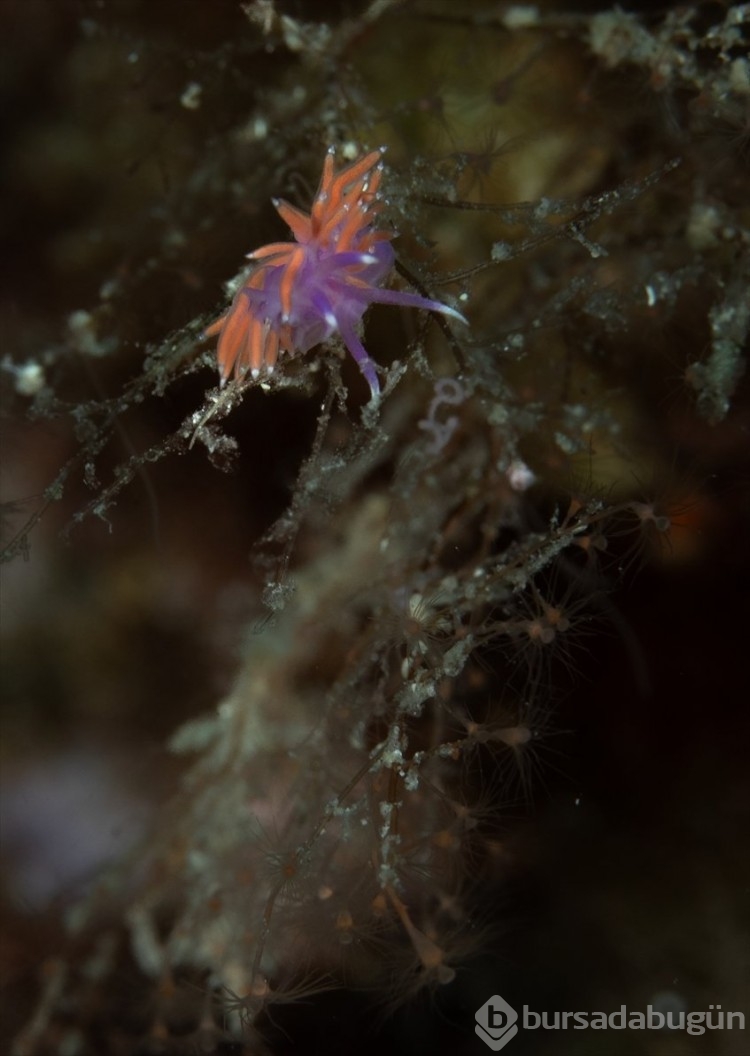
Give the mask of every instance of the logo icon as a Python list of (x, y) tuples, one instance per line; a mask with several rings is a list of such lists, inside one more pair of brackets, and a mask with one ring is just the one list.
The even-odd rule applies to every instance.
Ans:
[(475, 1032), (492, 1051), (500, 1051), (518, 1032), (518, 1014), (500, 995), (495, 995), (482, 1005), (475, 1014), (476, 1023)]

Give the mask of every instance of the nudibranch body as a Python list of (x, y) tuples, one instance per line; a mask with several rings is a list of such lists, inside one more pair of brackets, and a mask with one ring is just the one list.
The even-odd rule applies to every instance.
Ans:
[(467, 322), (456, 309), (421, 296), (382, 288), (394, 266), (393, 235), (374, 226), (384, 204), (379, 192), (382, 175), (382, 149), (373, 151), (336, 173), (333, 147), (326, 154), (321, 182), (309, 215), (282, 200), (275, 199), (273, 204), (290, 229), (296, 241), (269, 244), (248, 255), (258, 265), (237, 293), (228, 311), (205, 330), (204, 336), (219, 335), (217, 354), (222, 384), (233, 374), (239, 378), (249, 371), (253, 377), (273, 370), (280, 353), (301, 354), (338, 333), (367, 381), (374, 399), (380, 391), (376, 368), (358, 336), (358, 326), (369, 305), (379, 303), (426, 309)]

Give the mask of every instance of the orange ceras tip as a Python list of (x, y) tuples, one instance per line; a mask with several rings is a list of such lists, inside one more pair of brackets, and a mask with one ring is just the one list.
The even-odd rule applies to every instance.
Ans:
[(275, 208), (290, 229), (295, 241), (271, 243), (247, 255), (258, 265), (239, 290), (227, 312), (205, 330), (203, 337), (218, 336), (217, 356), (222, 385), (229, 378), (272, 371), (280, 353), (301, 354), (338, 333), (370, 386), (371, 398), (379, 397), (380, 388), (375, 365), (361, 343), (356, 328), (372, 302), (431, 310), (467, 322), (459, 312), (447, 305), (410, 293), (381, 288), (394, 266), (393, 235), (373, 226), (384, 204), (379, 192), (383, 170), (382, 157), (385, 147), (373, 150), (336, 173), (334, 164), (335, 152), (333, 146), (326, 152), (320, 184), (309, 215), (281, 199), (272, 199)]

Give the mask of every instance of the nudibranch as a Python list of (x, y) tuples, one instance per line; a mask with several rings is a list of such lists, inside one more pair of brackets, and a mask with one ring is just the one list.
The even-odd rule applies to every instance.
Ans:
[(358, 325), (370, 305), (376, 303), (424, 309), (467, 322), (461, 313), (445, 304), (408, 292), (382, 288), (394, 268), (393, 234), (374, 226), (384, 204), (379, 191), (383, 170), (383, 149), (373, 150), (336, 173), (333, 147), (325, 157), (322, 178), (309, 215), (285, 201), (274, 198), (274, 206), (291, 231), (295, 241), (270, 243), (247, 256), (258, 265), (236, 294), (229, 310), (205, 330), (206, 338), (218, 334), (217, 356), (222, 385), (233, 374), (240, 378), (249, 371), (253, 377), (273, 370), (280, 354), (302, 354), (338, 333), (368, 383), (373, 400), (381, 393), (376, 368), (358, 336)]

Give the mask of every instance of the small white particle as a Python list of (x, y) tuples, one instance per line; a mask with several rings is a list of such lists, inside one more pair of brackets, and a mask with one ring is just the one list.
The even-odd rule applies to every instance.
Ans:
[(507, 29), (512, 30), (527, 28), (535, 25), (539, 19), (539, 9), (534, 5), (517, 4), (519, 5), (512, 5), (505, 9), (502, 20)]
[(536, 482), (536, 477), (532, 470), (520, 459), (515, 459), (508, 468), (506, 475), (509, 482), (514, 491), (524, 492)]
[(261, 116), (256, 116), (251, 124), (251, 129), (254, 139), (259, 140), (265, 139), (268, 133), (268, 123), (265, 117)]
[(202, 85), (196, 82), (190, 82), (185, 88), (180, 98), (180, 103), (184, 108), (192, 110), (198, 109), (201, 105)]
[(45, 379), (43, 367), (37, 362), (29, 359), (26, 363), (19, 365), (13, 364), (9, 357), (6, 357), (1, 364), (3, 368), (15, 374), (15, 389), (18, 394), (24, 396), (34, 396), (44, 387)]

